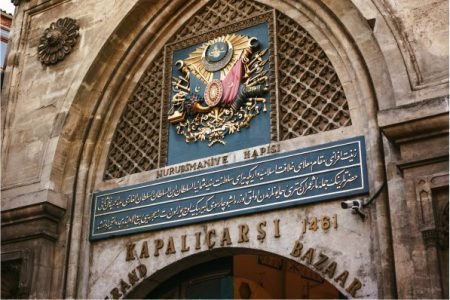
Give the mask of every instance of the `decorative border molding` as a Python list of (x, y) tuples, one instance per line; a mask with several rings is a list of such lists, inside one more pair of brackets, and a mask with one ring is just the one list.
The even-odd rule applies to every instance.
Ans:
[[(2, 236), (1, 238), (2, 244), (6, 244), (11, 243), (38, 238), (43, 238), (54, 242), (58, 237), (57, 230), (57, 226), (64, 214), (66, 210), (47, 202), (34, 205), (8, 210), (1, 213)], [(27, 223), (32, 225), (29, 229), (25, 229), (31, 225), (23, 226)], [(23, 231), (19, 229), (23, 227)]]
[(21, 264), (19, 283), (19, 297), (24, 299), (29, 297), (30, 292), (31, 288), (31, 281), (33, 273), (33, 265), (32, 261), (33, 255), (33, 251), (29, 249), (23, 249), (19, 250), (6, 251), (1, 253), (1, 261), (2, 265), (5, 263), (12, 261), (19, 260)]
[(109, 238), (123, 235), (215, 220), (316, 202), (326, 201), (349, 196), (365, 194), (369, 192), (364, 136), (357, 137), (296, 150), (255, 159), (191, 173), (165, 177), (155, 181), (97, 192), (93, 194), (90, 218), (90, 240)]
[(416, 198), (418, 209), (418, 226), (422, 234), (424, 241), (425, 247), (435, 247), (443, 243), (440, 241), (439, 226), (440, 219), (436, 219), (435, 214), (435, 209), (433, 204), (432, 193), (433, 189), (435, 189), (448, 186), (448, 173), (438, 173), (440, 174), (435, 174), (418, 178), (415, 182), (416, 194)]
[(416, 91), (426, 88), (447, 84), (448, 80), (447, 76), (427, 82), (424, 79), (413, 48), (407, 35), (404, 31), (402, 23), (397, 16), (396, 17), (391, 6), (386, 0), (372, 0), (373, 3), (382, 17), (385, 21), (392, 34), (393, 35), (404, 61), (408, 77), (408, 81), (410, 84), (411, 90)]

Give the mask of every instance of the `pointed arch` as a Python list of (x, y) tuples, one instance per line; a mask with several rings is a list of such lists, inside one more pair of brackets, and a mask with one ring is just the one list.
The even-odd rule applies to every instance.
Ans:
[[(150, 274), (145, 279), (134, 286), (122, 297), (133, 299), (143, 299), (150, 295), (156, 296), (155, 291), (164, 289), (168, 282), (169, 286), (176, 285), (176, 282), (184, 279), (187, 281), (194, 281), (199, 278), (214, 278), (217, 273), (231, 276), (231, 280), (237, 283), (247, 282), (252, 283), (255, 279), (259, 279), (256, 285), (251, 285), (246, 293), (260, 296), (266, 292), (265, 296), (273, 298), (282, 298), (279, 296), (286, 292), (285, 290), (275, 296), (268, 293), (262, 288), (259, 294), (255, 294), (257, 285), (264, 286), (274, 282), (277, 279), (273, 276), (279, 275), (281, 279), (290, 274), (290, 280), (296, 278), (296, 283), (294, 287), (291, 283), (291, 294), (295, 289), (297, 298), (304, 298), (304, 295), (299, 295), (299, 285), (305, 284), (308, 279), (320, 285), (321, 289), (326, 289), (325, 293), (320, 294), (322, 297), (328, 293), (329, 297), (342, 299), (346, 299), (345, 294), (353, 298), (361, 287), (355, 283), (350, 290), (351, 283), (347, 285), (348, 291), (342, 288), (334, 279), (343, 273), (332, 272), (336, 274), (322, 274), (318, 272), (311, 265), (307, 265), (303, 260), (290, 257), (282, 256), (276, 253), (261, 250), (233, 247), (208, 250), (209, 251), (205, 252), (193, 254)], [(252, 266), (252, 272), (256, 275), (252, 278), (240, 277), (245, 275), (246, 271), (239, 267), (239, 263), (248, 263), (243, 268)], [(224, 259), (230, 259), (231, 265), (221, 264), (218, 269), (214, 269), (210, 263), (213, 261), (224, 261)], [(257, 273), (265, 270), (271, 275), (263, 284)], [(195, 270), (202, 266), (206, 267), (202, 273)], [(283, 282), (284, 290), (289, 286), (287, 282)], [(178, 294), (175, 298), (184, 298), (183, 295)], [(232, 294), (234, 291), (226, 291)], [(330, 263), (326, 263), (327, 267)]]
[[(147, 171), (107, 182), (103, 180), (109, 145), (127, 103), (124, 99), (130, 99), (145, 71), (163, 47), (178, 30), (184, 26), (184, 20), (189, 19), (206, 4), (200, 1), (186, 7), (183, 0), (158, 3), (157, 8), (148, 6), (148, 1), (143, 0), (136, 3), (105, 44), (80, 85), (65, 119), (63, 128), (58, 141), (51, 177), (57, 191), (63, 194), (69, 205), (65, 221), (70, 229), (64, 233), (62, 239), (68, 241), (67, 252), (57, 255), (66, 260), (63, 277), (66, 284), (64, 297), (88, 297), (89, 257), (94, 246), (87, 241), (90, 195), (96, 190), (121, 186), (136, 182), (147, 181), (156, 177), (155, 172)], [(386, 106), (386, 102), (391, 101), (392, 90), (383, 56), (365, 20), (357, 13), (351, 1), (327, 2), (306, 1), (302, 3), (285, 0), (276, 2), (260, 1), (254, 2), (274, 5), (276, 9), (302, 25), (327, 53), (341, 80), (342, 86), (350, 105), (349, 109), (358, 111), (356, 120), (352, 119), (352, 126), (341, 129), (344, 134), (365, 134), (367, 138), (372, 186), (377, 186), (383, 179), (379, 137), (376, 122), (376, 112), (379, 104)], [(321, 137), (305, 138), (303, 143), (308, 144), (340, 138), (325, 132)], [(380, 272), (387, 279), (390, 275), (389, 262), (380, 265)], [(381, 248), (380, 261), (390, 256), (383, 254), (388, 250), (386, 246), (375, 244)], [(389, 285), (385, 285), (387, 291), (381, 291), (379, 297), (389, 297)], [(374, 228), (383, 231), (386, 227), (374, 220)], [(377, 209), (383, 211), (382, 203)]]
[[(265, 13), (272, 13), (274, 26), (270, 43), (277, 45), (271, 49), (270, 86), (271, 108), (271, 140), (276, 142), (337, 129), (352, 125), (348, 102), (341, 82), (332, 63), (321, 46), (298, 22), (273, 8), (255, 1), (239, 0), (234, 1), (216, 0), (208, 3), (187, 20), (185, 24), (169, 39), (166, 45), (187, 40), (193, 37), (208, 35), (211, 30), (244, 21)], [(167, 153), (167, 129), (166, 112), (168, 100), (163, 89), (168, 89), (171, 67), (163, 62), (168, 60), (168, 54), (163, 48), (147, 68), (143, 76), (139, 79), (138, 86), (129, 99), (117, 125), (112, 138), (104, 172), (104, 180), (119, 178), (141, 172), (147, 171), (165, 166)]]

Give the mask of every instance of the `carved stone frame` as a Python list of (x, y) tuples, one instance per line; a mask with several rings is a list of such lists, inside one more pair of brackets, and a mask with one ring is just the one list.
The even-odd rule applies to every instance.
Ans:
[(22, 299), (24, 298), (28, 298), (31, 290), (31, 281), (33, 272), (32, 255), (32, 251), (29, 249), (23, 249), (21, 250), (14, 250), (1, 253), (1, 264), (17, 260), (21, 262), (20, 274), (19, 283), (19, 293), (17, 296)]
[(436, 220), (433, 206), (432, 191), (435, 189), (448, 186), (448, 173), (440, 173), (429, 176), (424, 176), (417, 179), (415, 184), (416, 192), (416, 198), (418, 210), (418, 219), (419, 229), (422, 233), (424, 241), (425, 247), (438, 246), (438, 234), (437, 229), (439, 220)]
[(443, 173), (439, 173), (428, 176), (419, 177), (415, 182), (417, 207), (418, 215), (418, 228), (422, 234), (425, 250), (426, 259), (428, 267), (426, 277), (428, 278), (430, 289), (429, 298), (441, 298), (443, 295), (443, 288), (440, 283), (442, 282), (440, 264), (441, 264), (439, 256), (439, 246), (442, 246), (442, 241), (440, 241), (440, 223), (442, 218), (441, 213), (436, 213), (433, 201), (432, 191), (449, 185), (449, 179), (448, 172)]

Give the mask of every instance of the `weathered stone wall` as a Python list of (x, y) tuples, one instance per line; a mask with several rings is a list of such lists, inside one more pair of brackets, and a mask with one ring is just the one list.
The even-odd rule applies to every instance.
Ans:
[[(337, 216), (338, 224), (336, 229), (333, 225), (327, 230), (322, 230), (320, 225), (318, 231), (308, 230), (303, 234), (302, 220), (306, 218), (327, 216), (331, 219), (336, 211), (334, 203), (327, 203), (319, 206), (315, 205), (249, 216), (160, 231), (151, 232), (122, 238), (120, 243), (114, 240), (96, 242), (92, 251), (97, 254), (92, 257), (91, 277), (89, 281), (89, 298), (112, 298), (116, 287), (120, 293), (127, 293), (140, 284), (150, 286), (162, 281), (158, 276), (170, 277), (193, 264), (207, 261), (215, 257), (230, 255), (239, 251), (252, 249), (276, 254), (298, 262), (316, 271), (333, 284), (344, 294), (354, 280), (361, 281), (363, 287), (356, 292), (357, 297), (366, 298), (377, 298), (376, 269), (373, 255), (373, 244), (370, 240), (370, 235), (374, 233), (369, 222), (362, 222), (359, 216), (348, 214), (348, 211), (340, 210)], [(146, 280), (140, 278), (138, 282), (125, 289), (121, 288), (121, 280), (129, 283), (128, 274), (143, 263), (147, 269), (147, 275), (151, 275), (182, 259), (187, 263), (183, 266), (177, 265), (171, 272), (161, 273)], [(258, 226), (260, 222), (265, 222), (266, 238), (257, 240)], [(344, 283), (334, 280), (346, 270), (349, 275)], [(329, 259), (319, 267), (313, 267), (320, 259), (320, 253)], [(224, 231), (229, 232), (231, 244), (222, 243)], [(156, 240), (162, 240), (164, 245), (160, 250), (155, 250)], [(149, 257), (141, 257), (143, 247), (148, 247)], [(171, 239), (174, 244), (175, 252), (167, 251)], [(196, 249), (196, 235), (200, 235), (200, 249)], [(330, 265), (337, 267), (334, 272), (325, 272)], [(243, 225), (247, 234), (240, 240)], [(183, 238), (186, 242), (186, 251), (182, 251)], [(146, 294), (134, 294), (141, 299)], [(298, 240), (302, 244), (295, 244)]]
[[(393, 99), (395, 106), (399, 106), (447, 94), (448, 62), (448, 1), (401, 1), (379, 0), (370, 1), (354, 0), (353, 2), (359, 9), (364, 18), (373, 22), (373, 33), (382, 51), (389, 70), (389, 76), (394, 88), (394, 95)], [(380, 105), (380, 109), (387, 108)]]
[[(98, 59), (94, 53), (98, 53), (117, 25), (125, 16), (131, 5), (125, 1), (116, 2), (108, 1), (22, 1), (13, 21), (12, 36), (7, 64), (6, 77), (2, 92), (2, 213), (3, 253), (26, 250), (32, 253), (30, 265), (26, 272), (32, 272), (32, 279), (29, 285), (29, 296), (39, 298), (62, 297), (64, 285), (68, 224), (70, 217), (67, 210), (70, 204), (65, 196), (60, 193), (63, 178), (57, 174), (51, 178), (52, 169), (65, 168), (64, 164), (55, 166), (55, 153), (57, 144), (61, 142), (61, 132), (66, 120), (67, 113), (72, 106), (73, 99), (93, 62)], [(72, 52), (59, 65), (45, 66), (40, 63), (37, 56), (39, 40), (44, 31), (52, 23), (63, 17), (75, 18), (80, 26), (80, 38)], [(112, 63), (105, 58), (100, 58), (106, 64)]]
[[(58, 189), (58, 184), (49, 180), (56, 148), (65, 120), (66, 115), (72, 104), (74, 96), (93, 62), (99, 59), (94, 53), (98, 53), (117, 25), (124, 17), (132, 4), (122, 1), (120, 3), (108, 1), (102, 2), (95, 1), (82, 3), (69, 1), (51, 1), (43, 3), (36, 1), (22, 2), (14, 20), (13, 37), (10, 54), (8, 58), (7, 82), (3, 90), (2, 117), (3, 115), (3, 169), (2, 184), (4, 200), (34, 192)], [(64, 17), (76, 19), (80, 27), (80, 39), (70, 55), (58, 64), (50, 66), (42, 65), (37, 58), (39, 40), (45, 29), (53, 22)], [(3, 209), (9, 209), (47, 200), (47, 196), (42, 193), (42, 198), (24, 196), (21, 200), (3, 201)], [(106, 65), (111, 63), (107, 56), (101, 58)]]
[[(426, 226), (421, 225), (423, 205), (417, 192), (417, 184), (423, 177), (440, 178), (440, 183), (435, 185), (435, 189), (439, 186), (448, 186), (448, 1), (409, 1), (405, 2), (383, 1), (373, 1), (374, 6), (368, 5), (362, 12), (368, 19), (381, 14), (384, 22), (375, 23), (374, 33), (385, 56), (395, 94), (395, 107), (381, 107), (378, 116), (378, 123), (384, 135), (385, 165), (388, 183), (391, 226), (395, 263), (397, 296), (405, 298), (443, 297), (438, 267), (446, 262), (437, 262), (436, 246), (427, 245), (423, 232)], [(439, 210), (441, 206), (436, 206), (433, 210)]]
[[(421, 178), (447, 178), (431, 185), (430, 191), (448, 185), (448, 1), (432, 1), (355, 0), (349, 1), (260, 1), (270, 7), (274, 7), (303, 26), (323, 48), (338, 73), (349, 102), (352, 126), (311, 136), (297, 138), (281, 143), (282, 152), (339, 139), (345, 136), (366, 135), (371, 195), (387, 180), (385, 189), (368, 208), (369, 219), (364, 222), (340, 208), (338, 202), (310, 206), (156, 232), (90, 244), (87, 237), (91, 195), (93, 191), (147, 181), (156, 177), (155, 171), (131, 175), (117, 180), (104, 181), (103, 176), (109, 144), (126, 103), (145, 70), (161, 48), (171, 37), (206, 1), (196, 1), (186, 6), (184, 1), (28, 0), (20, 2), (14, 21), (1, 102), (2, 121), (2, 253), (25, 253), (32, 279), (28, 281), (29, 297), (105, 297), (135, 265), (125, 261), (126, 244), (158, 238), (227, 227), (236, 236), (235, 223), (245, 223), (252, 227), (261, 220), (282, 219), (283, 238), (262, 244), (254, 239), (241, 247), (265, 250), (295, 259), (290, 253), (298, 233), (287, 235), (288, 228), (297, 224), (305, 214), (320, 215), (336, 211), (343, 222), (336, 234), (318, 234), (304, 238), (305, 250), (311, 247), (337, 257), (345, 269), (365, 280), (360, 297), (387, 297), (418, 298), (441, 295), (435, 255), (424, 242), (421, 231), (417, 187)], [(80, 27), (78, 42), (67, 57), (56, 65), (44, 66), (37, 59), (37, 49), (42, 32), (53, 22), (64, 17), (75, 19)], [(177, 260), (192, 255), (192, 251), (151, 260), (147, 266), (149, 275)], [(233, 153), (231, 162), (243, 160), (239, 153)], [(361, 245), (354, 252), (351, 245)], [(337, 286), (344, 294), (346, 288)]]

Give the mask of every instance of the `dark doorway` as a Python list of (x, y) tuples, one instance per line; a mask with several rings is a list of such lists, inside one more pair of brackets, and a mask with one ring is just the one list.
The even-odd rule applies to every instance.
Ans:
[(157, 287), (146, 296), (147, 299), (295, 299), (347, 299), (336, 288), (315, 272), (294, 261), (278, 256), (266, 254), (262, 255), (236, 255), (221, 258), (192, 267), (172, 277)]
[(224, 257), (210, 262), (201, 264), (190, 268), (174, 276), (158, 287), (145, 297), (147, 299), (229, 299), (233, 298), (233, 290), (232, 257)]

